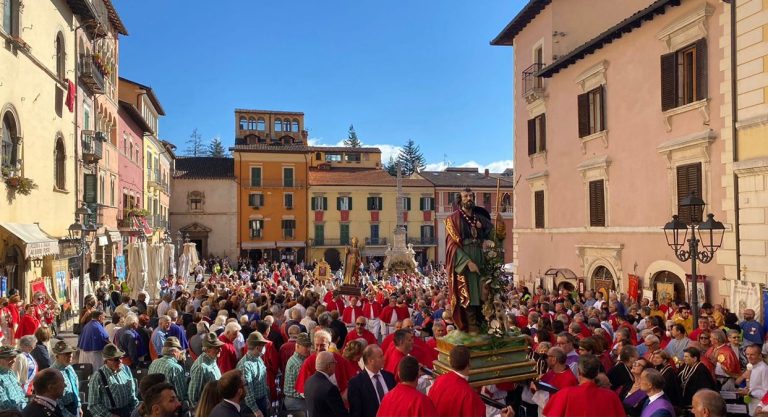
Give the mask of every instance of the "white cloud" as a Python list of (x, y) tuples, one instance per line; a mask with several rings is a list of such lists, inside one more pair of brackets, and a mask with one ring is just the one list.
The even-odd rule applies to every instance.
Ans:
[[(425, 171), (441, 171), (449, 166), (458, 167), (477, 167), (481, 173), (487, 168), (491, 173), (502, 173), (505, 169), (513, 167), (513, 160), (504, 160), (494, 161), (487, 164), (481, 164), (472, 160), (461, 163), (453, 163), (444, 161), (436, 162), (431, 162), (426, 164)], [(388, 144), (370, 144), (362, 143), (366, 147), (374, 147), (378, 148), (382, 151), (381, 164), (387, 164), (391, 157), (396, 159), (402, 147)], [(342, 140), (334, 144), (325, 144), (323, 138), (310, 138), (307, 143), (311, 146), (333, 146), (337, 147), (344, 146), (344, 141)]]

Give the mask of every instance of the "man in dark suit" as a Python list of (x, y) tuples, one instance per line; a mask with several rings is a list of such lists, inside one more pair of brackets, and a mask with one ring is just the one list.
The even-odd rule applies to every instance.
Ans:
[[(308, 417), (348, 417), (349, 413), (344, 406), (339, 389), (332, 383), (330, 379), (335, 372), (336, 364), (334, 355), (330, 352), (324, 351), (318, 353), (316, 359), (316, 372), (304, 383), (304, 391), (307, 407)], [(210, 417), (222, 417), (213, 415)]]
[(178, 398), (175, 391), (174, 386), (169, 383), (163, 382), (152, 385), (143, 395), (144, 401), (139, 410), (144, 417), (176, 417), (181, 407), (181, 403)]
[(63, 375), (58, 369), (52, 368), (48, 368), (37, 373), (33, 382), (33, 386), (35, 394), (24, 409), (22, 413), (23, 417), (63, 417), (63, 413), (57, 402), (63, 395), (65, 387), (65, 381)]
[(349, 381), (348, 390), (348, 396), (350, 407), (350, 417), (375, 417), (377, 413), (384, 395), (394, 388), (396, 384), (393, 373), (383, 370), (384, 362), (384, 354), (381, 348), (377, 345), (368, 345), (363, 352), (363, 357), (365, 369), (359, 373)]
[(673, 406), (663, 391), (665, 380), (659, 371), (652, 369), (646, 369), (641, 375), (639, 383), (641, 390), (645, 391), (648, 397), (644, 402), (641, 417), (675, 417), (675, 412)]
[(208, 417), (241, 417), (241, 409), (240, 404), (245, 396), (245, 385), (241, 370), (236, 369), (225, 372), (217, 383), (219, 391), (223, 399), (220, 403), (215, 406)]

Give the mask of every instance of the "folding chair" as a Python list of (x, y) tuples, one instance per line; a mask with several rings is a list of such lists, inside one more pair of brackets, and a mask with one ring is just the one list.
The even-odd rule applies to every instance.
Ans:
[(89, 363), (78, 363), (74, 364), (71, 364), (76, 373), (78, 377), (79, 381), (88, 380), (93, 373), (93, 364)]

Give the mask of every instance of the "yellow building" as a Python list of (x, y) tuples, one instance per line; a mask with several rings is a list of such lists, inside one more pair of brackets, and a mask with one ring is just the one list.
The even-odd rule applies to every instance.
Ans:
[[(724, 108), (725, 126), (720, 133), (725, 145), (725, 150), (721, 162), (726, 166), (726, 173), (716, 184), (726, 187), (726, 197), (723, 203), (727, 216), (725, 223), (732, 225), (736, 234), (727, 233), (722, 247), (717, 254), (717, 262), (725, 266), (726, 276), (758, 283), (768, 282), (768, 51), (765, 47), (768, 39), (768, 0), (738, 0), (729, 4), (736, 4), (736, 26), (732, 27), (730, 18), (719, 19), (722, 29), (724, 58), (719, 67), (723, 74), (722, 93), (725, 99)], [(726, 293), (731, 289), (723, 282), (719, 292)], [(735, 104), (732, 86), (733, 75), (736, 75)], [(732, 36), (734, 31), (738, 36), (734, 46)], [(736, 107), (736, 117), (732, 117), (734, 103)], [(732, 6), (725, 6), (730, 15)], [(732, 62), (733, 50), (737, 51)]]
[[(398, 222), (397, 199), (397, 180), (379, 167), (381, 163), (381, 152), (376, 148), (313, 148), (313, 168), (309, 172), (309, 190), (310, 206), (308, 211), (310, 252), (308, 261), (319, 261), (325, 259), (333, 269), (339, 268), (341, 255), (352, 237), (357, 237), (363, 249), (362, 254), (370, 260), (374, 258), (382, 260), (388, 245), (393, 245), (393, 233)], [(407, 231), (407, 242), (412, 244), (420, 264), (435, 260), (436, 250), (434, 206), (434, 186), (418, 175), (402, 179), (404, 220)], [(314, 161), (327, 161), (318, 164)]]
[(238, 184), (238, 208), (237, 245), (241, 254), (255, 260), (263, 259), (302, 262), (305, 257), (307, 233), (307, 175), (310, 157), (307, 142), (307, 133), (304, 129), (304, 114), (297, 112), (269, 111), (235, 109), (236, 136), (233, 151), (235, 176)]

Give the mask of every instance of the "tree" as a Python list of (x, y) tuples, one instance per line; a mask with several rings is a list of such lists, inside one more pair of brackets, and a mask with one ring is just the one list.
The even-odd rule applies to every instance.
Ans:
[(348, 138), (344, 140), (344, 146), (355, 148), (360, 148), (362, 144), (358, 138), (354, 129), (353, 125), (350, 125), (348, 133)]
[(227, 157), (228, 153), (224, 147), (221, 140), (219, 136), (215, 136), (211, 141), (208, 147), (208, 156), (220, 158)]
[(420, 150), (420, 147), (411, 139), (409, 139), (406, 144), (399, 153), (397, 161), (400, 163), (402, 170), (403, 176), (409, 176), (424, 169), (426, 165), (426, 160)]
[(396, 176), (397, 174), (397, 165), (393, 157), (394, 156), (390, 156), (388, 163), (385, 164), (384, 169), (392, 176)]
[(203, 156), (205, 153), (205, 147), (203, 143), (202, 136), (198, 131), (197, 128), (194, 128), (190, 137), (187, 141), (188, 146), (185, 151), (185, 155), (194, 157)]

